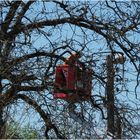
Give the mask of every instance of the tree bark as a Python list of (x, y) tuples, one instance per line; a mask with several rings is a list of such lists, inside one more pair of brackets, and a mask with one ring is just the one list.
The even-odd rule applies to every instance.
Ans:
[(107, 93), (107, 124), (108, 132), (112, 134), (114, 139), (115, 130), (114, 121), (114, 74), (113, 61), (113, 57), (112, 55), (108, 55), (107, 58), (107, 85), (106, 89)]

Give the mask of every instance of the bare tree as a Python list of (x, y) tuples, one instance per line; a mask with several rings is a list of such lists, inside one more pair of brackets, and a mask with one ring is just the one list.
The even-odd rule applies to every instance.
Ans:
[[(69, 138), (73, 137), (78, 138), (103, 138), (110, 134), (114, 138), (136, 138), (140, 135), (139, 126), (139, 98), (140, 53), (139, 27), (140, 21), (140, 2), (136, 1), (131, 1), (127, 2), (121, 1), (98, 1), (94, 2), (86, 1), (77, 2), (73, 1), (54, 1), (41, 2), (33, 1), (1, 1), (0, 4), (1, 8), (0, 39), (0, 110), (0, 133), (4, 127), (3, 127), (6, 122), (6, 109), (14, 104), (19, 105), (18, 101), (21, 100), (32, 107), (40, 116), (45, 126), (45, 134), (46, 138), (54, 137), (59, 138)], [(56, 65), (62, 64), (67, 56), (71, 54), (71, 52), (80, 52), (84, 55), (79, 59), (88, 67), (93, 70), (93, 87), (91, 99), (84, 102), (79, 102), (75, 104), (78, 111), (80, 111), (84, 118), (89, 121), (92, 127), (90, 130), (72, 119), (68, 113), (67, 102), (62, 100), (54, 100), (52, 95), (54, 79), (54, 73)], [(108, 126), (106, 122), (108, 118), (107, 111), (110, 102), (106, 91), (108, 83), (107, 79), (108, 73), (107, 74), (108, 67), (106, 61), (106, 56), (111, 55), (113, 64), (112, 68), (114, 72), (113, 83), (114, 92), (113, 111), (114, 116), (112, 124), (114, 128), (112, 133), (108, 128), (109, 133), (104, 129)], [(116, 57), (119, 54), (123, 55), (126, 59), (126, 61), (122, 63), (118, 63)]]

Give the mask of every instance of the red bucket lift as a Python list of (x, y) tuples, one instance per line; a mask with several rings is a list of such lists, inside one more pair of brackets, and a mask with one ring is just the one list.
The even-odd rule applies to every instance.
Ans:
[(73, 65), (63, 64), (65, 65), (60, 65), (56, 67), (55, 76), (55, 80), (53, 96), (56, 99), (63, 99), (67, 101), (74, 102), (80, 101), (89, 100), (91, 95), (91, 88), (92, 74), (90, 69), (86, 69), (81, 67), (82, 66)]

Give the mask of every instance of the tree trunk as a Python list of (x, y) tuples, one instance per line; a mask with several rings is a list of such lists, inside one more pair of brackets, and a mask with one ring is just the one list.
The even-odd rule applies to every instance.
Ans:
[(107, 115), (108, 119), (107, 120), (107, 124), (108, 132), (111, 133), (112, 137), (114, 138), (115, 131), (114, 120), (114, 74), (113, 61), (113, 57), (112, 55), (108, 55), (107, 58), (107, 85), (106, 89), (107, 93)]

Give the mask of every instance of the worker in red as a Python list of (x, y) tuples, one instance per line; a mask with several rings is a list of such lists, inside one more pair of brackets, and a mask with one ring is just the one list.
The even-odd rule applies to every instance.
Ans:
[(63, 65), (58, 66), (56, 69), (55, 84), (55, 89), (56, 93), (57, 91), (61, 92), (59, 91), (67, 92), (68, 94), (69, 90), (71, 93), (71, 90), (75, 90), (75, 84), (76, 86), (75, 82), (77, 81), (77, 78), (76, 78), (79, 72), (78, 73), (80, 65), (80, 64), (77, 63), (81, 63), (77, 60), (81, 57), (80, 53), (72, 53), (70, 57), (69, 55), (68, 59), (67, 57)]
[(83, 62), (79, 61), (80, 56), (81, 58), (81, 53), (79, 52), (75, 53), (72, 53), (71, 56), (67, 57), (64, 64), (62, 65), (76, 66), (77, 66), (78, 69), (83, 69), (84, 71), (85, 67), (85, 64)]
[(70, 87), (72, 88), (74, 85), (75, 82), (75, 88), (73, 89), (77, 90), (77, 88), (79, 88), (83, 89), (83, 72), (85, 69), (85, 64), (80, 61), (79, 60), (80, 56), (81, 58), (81, 53), (72, 53), (70, 57), (67, 58), (64, 64), (64, 65), (68, 65), (72, 68), (71, 71), (71, 75), (69, 71), (69, 76), (68, 81), (69, 85), (71, 85)]
[(67, 65), (65, 64), (70, 65), (74, 65), (78, 60), (81, 56), (81, 54), (79, 53), (72, 53), (71, 56), (67, 57), (69, 58), (66, 58), (64, 65)]

